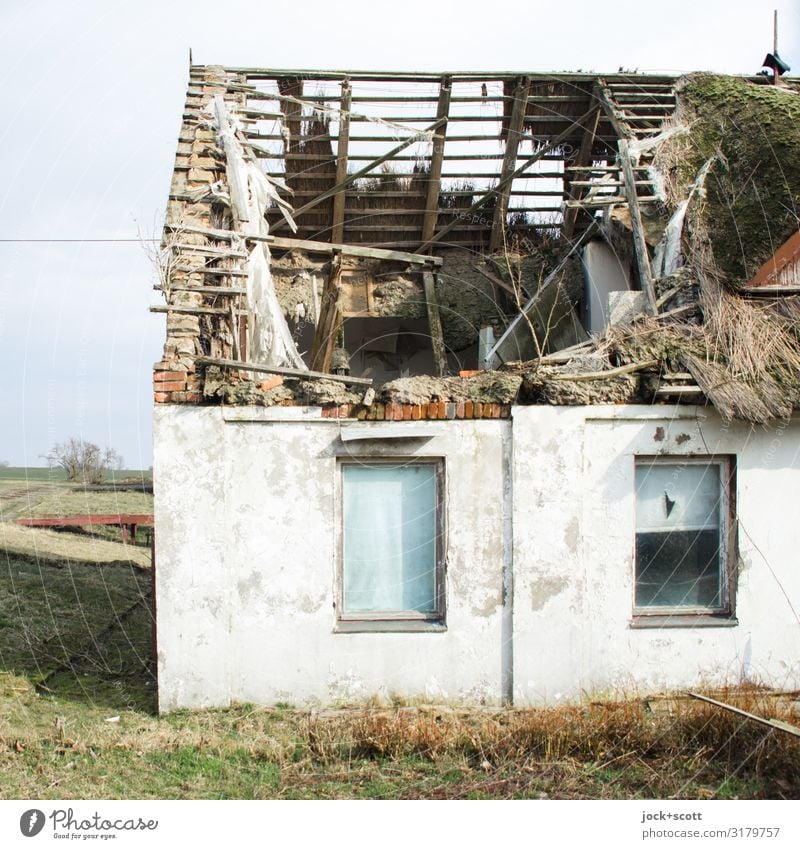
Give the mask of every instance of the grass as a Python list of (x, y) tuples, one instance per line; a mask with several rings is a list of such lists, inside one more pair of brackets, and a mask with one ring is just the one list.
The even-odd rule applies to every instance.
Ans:
[[(41, 544), (19, 556), (6, 549), (0, 563), (0, 791), (2, 798), (342, 799), (349, 798), (513, 799), (518, 798), (800, 798), (800, 744), (797, 739), (688, 698), (614, 700), (535, 710), (459, 710), (435, 705), (309, 711), (284, 703), (270, 707), (237, 704), (227, 709), (183, 711), (157, 717), (151, 650), (150, 572), (119, 560), (88, 562), (94, 545), (84, 544), (84, 560), (40, 557)], [(795, 723), (788, 700), (779, 701), (754, 689), (714, 694), (762, 716), (776, 716)]]

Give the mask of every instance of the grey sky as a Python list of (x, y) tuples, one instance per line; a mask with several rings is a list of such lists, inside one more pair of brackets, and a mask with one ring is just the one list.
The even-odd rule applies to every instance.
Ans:
[[(400, 70), (615, 70), (756, 72), (772, 41), (772, 8), (779, 8), (781, 55), (800, 73), (800, 8), (790, 0), (736, 0), (590, 3), (484, 2), (306, 2), (296, 4), (227, 0), (223, 2), (3, 0), (0, 10), (0, 93), (4, 177), (0, 190), (0, 239), (129, 239), (157, 235), (166, 201), (187, 78), (189, 46), (198, 63), (250, 66)], [(117, 448), (130, 468), (150, 466), (151, 365), (160, 357), (164, 319), (146, 311), (158, 299), (152, 289), (155, 273), (138, 242), (44, 243), (0, 242), (0, 460), (35, 466), (53, 442), (74, 435)]]

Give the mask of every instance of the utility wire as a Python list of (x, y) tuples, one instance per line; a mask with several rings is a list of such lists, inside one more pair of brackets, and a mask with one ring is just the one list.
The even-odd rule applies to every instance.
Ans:
[(72, 239), (68, 238), (32, 238), (12, 239), (0, 238), (0, 243), (111, 243), (156, 242), (160, 242), (160, 239), (150, 238), (77, 238)]

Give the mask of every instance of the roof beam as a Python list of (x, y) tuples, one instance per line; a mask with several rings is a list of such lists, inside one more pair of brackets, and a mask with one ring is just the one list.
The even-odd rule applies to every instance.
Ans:
[(425, 212), (422, 230), (422, 241), (426, 242), (433, 236), (438, 218), (438, 210), (441, 187), (441, 177), (445, 146), (445, 140), (447, 129), (447, 123), (452, 89), (449, 77), (445, 76), (441, 80), (437, 112), (437, 120), (441, 119), (445, 120), (440, 132), (434, 136), (433, 145), (430, 161), (429, 179), (426, 199)]
[(511, 180), (504, 181), (514, 170), (516, 164), (518, 148), (524, 129), (530, 85), (529, 77), (522, 77), (515, 88), (513, 105), (508, 134), (506, 140), (506, 149), (500, 173), (500, 186), (495, 207), (490, 240), (490, 250), (495, 251), (502, 245), (505, 235), (506, 214), (508, 206)]
[[(349, 81), (345, 80), (341, 86), (341, 96), (339, 118), (339, 129), (337, 147), (336, 183), (340, 184), (347, 178), (347, 172), (350, 122), (350, 112), (352, 92)], [(340, 191), (334, 196), (333, 203), (331, 242), (342, 242), (344, 235), (345, 193)]]

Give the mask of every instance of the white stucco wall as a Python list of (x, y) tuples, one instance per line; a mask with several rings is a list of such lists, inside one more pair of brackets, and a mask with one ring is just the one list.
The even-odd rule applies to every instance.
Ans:
[[(503, 452), (509, 421), (424, 422), (433, 438), (341, 442), (336, 419), (274, 420), (301, 410), (164, 407), (156, 409), (154, 474), (156, 493), (158, 655), (160, 707), (225, 705), (231, 701), (325, 703), (401, 695), (425, 699), (497, 703), (510, 685), (510, 666), (503, 673)], [(338, 515), (335, 493), (338, 457), (365, 456), (444, 457), (447, 519), (446, 568), (446, 631), (434, 633), (336, 633), (334, 608)], [(257, 420), (225, 421), (223, 416)], [(393, 423), (374, 423), (376, 431)]]
[[(800, 682), (800, 624), (786, 596), (800, 614), (800, 570), (795, 557), (800, 545), (800, 525), (792, 518), (800, 501), (800, 429), (797, 423), (779, 429), (755, 430), (741, 423), (723, 427), (715, 413), (688, 407), (607, 406), (562, 408), (527, 407), (514, 410), (514, 694), (516, 703), (540, 703), (617, 692), (639, 692), (709, 683), (735, 683), (746, 679), (794, 689)], [(738, 535), (738, 586), (735, 599), (736, 626), (631, 628), (634, 567), (635, 503), (634, 468), (636, 455), (692, 456), (714, 454), (736, 456)]]
[[(159, 406), (154, 414), (159, 690), (161, 709), (228, 704), (232, 701), (330, 703), (396, 695), (430, 700), (497, 703), (512, 695), (517, 704), (546, 702), (616, 691), (638, 691), (747, 678), (782, 687), (800, 687), (800, 625), (786, 597), (800, 613), (800, 574), (794, 554), (800, 549), (800, 524), (792, 519), (800, 500), (799, 423), (761, 432), (742, 425), (722, 426), (715, 414), (686, 407), (518, 407), (511, 421), (424, 421), (430, 439), (341, 442), (341, 422), (304, 415), (303, 409), (211, 408)], [(445, 463), (447, 540), (446, 631), (438, 633), (336, 633), (334, 608), (339, 510), (336, 494), (337, 458), (348, 456), (442, 457)], [(634, 529), (634, 457), (661, 453), (736, 455), (740, 561), (735, 626), (631, 629)], [(375, 433), (404, 425), (375, 422)]]

